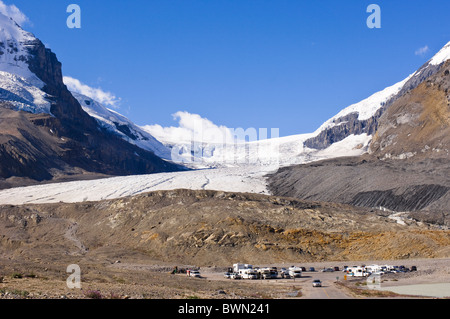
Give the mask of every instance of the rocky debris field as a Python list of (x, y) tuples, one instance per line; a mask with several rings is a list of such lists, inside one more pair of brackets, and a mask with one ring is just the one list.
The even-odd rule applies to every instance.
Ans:
[(381, 207), (394, 212), (404, 212), (413, 219), (439, 224), (446, 227), (450, 227), (450, 217), (448, 210), (450, 199), (450, 165), (448, 159), (400, 160), (389, 160), (381, 161), (366, 155), (361, 157), (347, 157), (282, 168), (275, 173), (268, 176), (268, 185), (272, 194), (279, 196), (287, 196), (305, 200), (337, 202), (363, 207)]
[(450, 239), (449, 232), (433, 225), (406, 219), (401, 223), (380, 211), (339, 204), (301, 201), (297, 199), (262, 195), (208, 191), (174, 190), (152, 192), (132, 197), (96, 202), (14, 206), (0, 206), (1, 254), (10, 258), (53, 259), (60, 255), (97, 260), (119, 259), (124, 253), (139, 252), (161, 261), (200, 265), (227, 265), (236, 260), (247, 263), (271, 263), (297, 261), (348, 260), (422, 258), (436, 258), (449, 256)]
[[(434, 225), (407, 219), (399, 221), (380, 211), (339, 204), (302, 201), (291, 198), (264, 195), (208, 191), (175, 190), (153, 192), (131, 197), (95, 202), (10, 206), (0, 206), (0, 277), (4, 278), (0, 286), (1, 297), (80, 298), (89, 290), (100, 291), (104, 296), (117, 294), (125, 298), (210, 298), (214, 297), (239, 298), (243, 297), (280, 298), (286, 295), (286, 287), (276, 287), (269, 291), (263, 287), (257, 289), (247, 282), (237, 284), (229, 282), (189, 281), (182, 275), (168, 275), (175, 265), (184, 265), (217, 269), (218, 273), (237, 262), (255, 264), (304, 264), (331, 261), (346, 263), (350, 260), (408, 260), (420, 258), (448, 258), (450, 254), (450, 233)], [(67, 290), (65, 282), (68, 276), (66, 269), (71, 264), (78, 264), (82, 270), (83, 290)]]

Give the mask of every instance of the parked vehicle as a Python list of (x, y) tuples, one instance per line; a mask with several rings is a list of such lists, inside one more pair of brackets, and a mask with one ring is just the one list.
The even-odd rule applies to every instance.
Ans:
[(314, 279), (316, 280), (313, 280), (312, 286), (315, 287), (322, 287), (322, 282), (318, 279)]
[(187, 273), (188, 276), (191, 277), (197, 277), (197, 278), (201, 277), (200, 272), (197, 270), (188, 270)]
[(277, 267), (271, 267), (270, 270), (270, 278), (273, 279), (277, 279), (278, 277), (278, 272)]
[(384, 272), (383, 267), (378, 265), (368, 265), (370, 266), (366, 266), (365, 269), (366, 272), (371, 274), (374, 273), (383, 274)]
[(258, 274), (259, 274), (258, 278), (265, 279), (270, 279), (272, 278), (272, 274), (271, 273), (270, 268), (262, 268), (258, 270)]
[(411, 266), (411, 271), (417, 271), (417, 267), (415, 266)]
[(315, 268), (314, 267), (310, 267), (309, 270), (311, 272), (315, 272)]
[(230, 277), (231, 279), (235, 279), (235, 280), (239, 279), (243, 279), (242, 278), (238, 273), (232, 273)]
[(247, 269), (240, 269), (238, 273), (241, 277), (243, 279), (257, 279), (257, 273), (254, 269), (250, 268), (245, 268)]
[(322, 272), (331, 272), (335, 271), (331, 268), (325, 268), (320, 271)]
[(302, 276), (302, 272), (301, 268), (297, 267), (290, 267), (289, 269), (289, 273), (290, 277), (296, 278), (300, 278)]
[(366, 277), (370, 274), (365, 271), (365, 267), (361, 267), (355, 266), (357, 267), (351, 267), (347, 268), (347, 272), (349, 276), (360, 277)]
[(235, 273), (239, 273), (239, 270), (244, 269), (253, 269), (253, 265), (247, 264), (245, 264), (237, 263), (233, 265), (233, 272)]
[(286, 279), (290, 279), (291, 277), (289, 273), (289, 270), (285, 269), (286, 268), (281, 268), (280, 270), (280, 274), (281, 278)]
[(224, 277), (228, 279), (232, 278), (231, 277), (231, 273), (230, 272), (226, 272), (225, 274), (224, 272)]

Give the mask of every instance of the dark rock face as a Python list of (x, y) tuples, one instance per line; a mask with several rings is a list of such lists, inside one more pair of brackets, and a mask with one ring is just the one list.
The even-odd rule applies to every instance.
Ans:
[(62, 65), (58, 60), (55, 54), (49, 49), (45, 48), (41, 41), (37, 40), (28, 46), (28, 50), (30, 55), (28, 62), (30, 70), (40, 78), (45, 84), (43, 91), (53, 97), (52, 102), (51, 113), (57, 118), (66, 124), (72, 126), (71, 129), (76, 127), (81, 124), (84, 130), (92, 131), (97, 129), (96, 121), (83, 111), (81, 106), (68, 90), (63, 82)]
[(439, 200), (450, 191), (450, 187), (430, 184), (431, 185), (415, 185), (404, 188), (405, 189), (399, 188), (383, 191), (379, 190), (357, 193), (350, 204), (363, 207), (384, 207), (392, 210), (401, 212), (406, 211), (418, 211), (423, 209), (434, 202)]
[(343, 140), (352, 134), (357, 135), (366, 134), (370, 135), (374, 134), (377, 128), (377, 120), (383, 111), (379, 110), (376, 115), (367, 120), (362, 121), (358, 119), (359, 113), (352, 113), (339, 119), (335, 122), (337, 125), (329, 129), (324, 130), (318, 135), (305, 141), (304, 146), (314, 149), (324, 149), (335, 143)]

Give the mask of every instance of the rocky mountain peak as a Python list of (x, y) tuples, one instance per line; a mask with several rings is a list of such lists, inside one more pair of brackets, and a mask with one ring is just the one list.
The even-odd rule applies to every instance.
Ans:
[(62, 64), (54, 53), (32, 34), (25, 31), (10, 18), (0, 14), (0, 188), (12, 185), (21, 185), (45, 180), (86, 178), (82, 176), (131, 175), (180, 170), (181, 167), (160, 158), (150, 151), (128, 142), (105, 129), (85, 111), (63, 82)]
[(351, 135), (359, 135), (363, 134), (374, 135), (378, 128), (378, 123), (380, 118), (390, 106), (403, 96), (416, 88), (440, 70), (446, 61), (450, 60), (450, 41), (430, 60), (404, 80), (384, 90), (377, 93), (365, 100), (350, 106), (329, 120), (317, 131), (315, 136), (305, 141), (304, 145), (309, 148), (316, 149), (324, 149), (335, 143), (343, 140)]

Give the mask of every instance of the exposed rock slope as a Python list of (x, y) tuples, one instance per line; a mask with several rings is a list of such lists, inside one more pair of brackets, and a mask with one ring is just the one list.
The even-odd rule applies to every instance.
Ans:
[(448, 61), (436, 75), (430, 77), (415, 89), (407, 92), (392, 105), (380, 118), (377, 131), (370, 146), (370, 153), (382, 159), (391, 158), (403, 159), (408, 157), (425, 158), (448, 158), (450, 147), (450, 61)]

